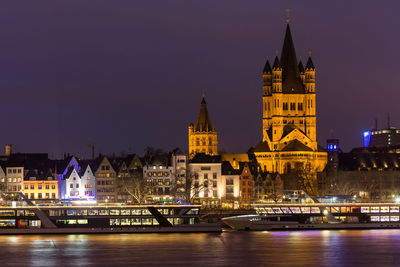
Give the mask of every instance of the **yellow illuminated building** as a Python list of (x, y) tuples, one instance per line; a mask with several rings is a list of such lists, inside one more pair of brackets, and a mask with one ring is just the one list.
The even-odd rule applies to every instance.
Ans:
[(316, 102), (315, 79), (315, 68), (310, 56), (304, 69), (301, 60), (298, 64), (289, 24), (287, 24), (286, 32), (283, 47), (280, 58), (276, 55), (272, 68), (267, 60), (263, 72), (263, 114), (262, 122), (263, 134), (262, 140), (256, 147), (254, 153), (258, 162), (265, 171), (272, 172), (276, 172), (281, 174), (288, 173), (295, 169), (306, 169), (316, 177), (316, 173), (323, 170), (327, 162), (327, 154), (318, 144), (316, 138)]
[(212, 124), (208, 113), (207, 106), (204, 96), (203, 96), (197, 121), (195, 125), (191, 123), (188, 128), (189, 148), (189, 158), (192, 159), (196, 153), (204, 153), (210, 155), (217, 155), (217, 143), (218, 145), (217, 136), (217, 132), (216, 127)]
[(24, 187), (23, 193), (30, 199), (58, 199), (58, 181), (56, 180), (28, 180), (23, 182), (24, 186), (23, 189)]

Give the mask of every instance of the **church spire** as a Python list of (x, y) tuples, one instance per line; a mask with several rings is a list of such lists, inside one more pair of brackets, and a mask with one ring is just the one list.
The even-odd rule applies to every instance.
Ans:
[(209, 131), (215, 131), (215, 127), (212, 124), (209, 115), (207, 107), (207, 103), (206, 103), (204, 95), (203, 94), (202, 100), (200, 105), (200, 109), (195, 127), (195, 131), (202, 131), (200, 132)]
[(298, 65), (297, 60), (296, 54), (292, 37), (289, 24), (287, 24), (285, 36), (282, 50), (280, 59), (283, 69), (283, 79), (290, 76), (299, 77)]
[(281, 68), (281, 64), (279, 60), (278, 56), (276, 56), (274, 61), (272, 69), (273, 68), (274, 69)]
[(267, 58), (267, 60), (264, 67), (263, 72), (264, 73), (271, 73), (272, 71), (270, 64), (268, 60)]
[(306, 64), (306, 67), (304, 68), (309, 69), (315, 69), (313, 62), (311, 58), (311, 55), (310, 55)]

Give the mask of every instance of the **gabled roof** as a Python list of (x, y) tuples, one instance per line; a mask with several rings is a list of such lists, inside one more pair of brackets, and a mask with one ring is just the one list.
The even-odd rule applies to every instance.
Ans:
[(299, 66), (298, 66), (296, 54), (290, 29), (289, 24), (287, 25), (284, 42), (280, 60), (282, 67), (282, 92), (290, 94), (303, 93), (306, 91), (300, 77), (299, 72)]
[(305, 135), (305, 133), (300, 129), (291, 124), (288, 124), (284, 126), (282, 135), (281, 139), (282, 139), (295, 130), (297, 130), (303, 134)]
[(305, 145), (296, 139), (291, 141), (280, 151), (311, 151), (313, 150), (309, 147)]
[(271, 151), (269, 147), (267, 142), (266, 141), (262, 141), (254, 148), (254, 152), (269, 152)]
[(283, 138), (293, 131), (296, 128), (292, 125), (288, 124), (284, 126), (282, 136), (281, 138)]
[(67, 173), (62, 177), (65, 179), (69, 178), (72, 173), (75, 169), (74, 166), (70, 166), (67, 171)]
[[(78, 173), (78, 174), (81, 178), (85, 173), (88, 167), (89, 165), (90, 167), (90, 163), (89, 161), (85, 161), (81, 163), (80, 166), (81, 168), (79, 172)], [(91, 169), (93, 173), (93, 169), (91, 167)]]
[(203, 132), (210, 131), (216, 131), (215, 127), (212, 124), (209, 115), (207, 107), (207, 104), (204, 97), (203, 96), (200, 106), (200, 110), (199, 112), (197, 121), (195, 125), (194, 126), (194, 130), (197, 131)]

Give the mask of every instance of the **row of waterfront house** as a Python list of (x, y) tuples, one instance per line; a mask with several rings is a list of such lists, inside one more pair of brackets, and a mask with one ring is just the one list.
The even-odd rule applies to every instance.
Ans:
[(0, 190), (5, 193), (22, 192), (29, 199), (38, 203), (43, 202), (76, 201), (96, 201), (102, 203), (198, 203), (208, 207), (224, 207), (231, 208), (249, 204), (252, 201), (274, 195), (283, 190), (283, 183), (278, 174), (269, 174), (258, 172), (257, 165), (249, 159), (248, 154), (243, 154), (239, 160), (228, 154), (212, 156), (201, 153), (189, 160), (187, 155), (176, 149), (160, 160), (156, 157), (148, 161), (134, 154), (122, 157), (100, 156), (91, 160), (82, 159), (72, 156), (66, 156), (62, 159), (49, 159), (48, 154), (15, 153), (0, 157)]

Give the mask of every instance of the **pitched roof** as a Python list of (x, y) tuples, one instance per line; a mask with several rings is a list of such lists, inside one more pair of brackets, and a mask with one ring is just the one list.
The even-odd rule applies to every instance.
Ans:
[(272, 66), (273, 69), (280, 68), (281, 68), (281, 64), (277, 55), (274, 60), (273, 67)]
[(298, 66), (296, 54), (290, 29), (289, 24), (287, 26), (283, 46), (281, 56), (281, 63), (283, 71), (282, 72), (282, 92), (291, 94), (296, 93), (304, 93), (305, 91), (304, 86), (300, 78), (299, 71), (299, 66)]
[(220, 163), (221, 161), (221, 156), (214, 156), (208, 155), (204, 153), (197, 153), (190, 161), (190, 163)]
[(272, 124), (269, 129), (266, 131), (268, 136), (270, 140), (271, 142), (273, 138), (272, 137)]
[(313, 62), (311, 58), (311, 56), (309, 56), (307, 63), (305, 68), (308, 69), (315, 69)]
[(313, 150), (309, 147), (305, 145), (296, 139), (291, 141), (280, 151), (311, 151)]
[(199, 112), (197, 121), (194, 128), (196, 132), (197, 131), (203, 132), (206, 131), (214, 131), (216, 130), (214, 126), (212, 124), (209, 115), (207, 107), (207, 104), (204, 97), (203, 96), (200, 106), (200, 110)]
[(262, 141), (254, 148), (254, 152), (269, 152), (271, 151), (269, 147), (267, 142), (266, 141)]
[(267, 60), (264, 67), (263, 72), (264, 73), (271, 73), (272, 71), (269, 61)]
[(305, 72), (304, 71), (304, 67), (302, 62), (300, 59), (298, 66), (300, 74), (301, 73)]
[(232, 166), (229, 161), (223, 161), (221, 167), (221, 174), (224, 175), (239, 175), (239, 174), (238, 170), (235, 170)]
[(282, 136), (281, 138), (283, 138), (293, 131), (296, 128), (292, 125), (288, 124), (284, 126)]

